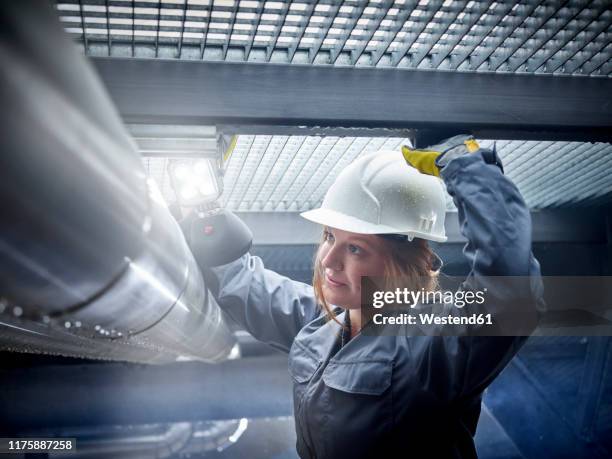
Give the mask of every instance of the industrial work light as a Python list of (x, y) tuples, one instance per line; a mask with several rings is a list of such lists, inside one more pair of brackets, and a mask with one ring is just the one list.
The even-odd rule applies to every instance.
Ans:
[(222, 208), (219, 199), (223, 191), (223, 170), (222, 165), (223, 151), (228, 156), (236, 143), (230, 136), (217, 135), (215, 128), (206, 126), (185, 126), (131, 125), (130, 129), (142, 153), (150, 156), (163, 155), (175, 155), (169, 160), (167, 170), (172, 188), (176, 194), (178, 207), (192, 209), (178, 209), (177, 219), (195, 259), (201, 267), (217, 266), (225, 264), (237, 259), (250, 249), (253, 237), (249, 228), (235, 215), (230, 211)]
[(183, 159), (171, 161), (169, 165), (169, 173), (172, 186), (175, 191), (180, 205), (186, 207), (197, 206), (213, 202), (220, 196), (220, 192), (219, 179), (216, 165), (213, 159)]

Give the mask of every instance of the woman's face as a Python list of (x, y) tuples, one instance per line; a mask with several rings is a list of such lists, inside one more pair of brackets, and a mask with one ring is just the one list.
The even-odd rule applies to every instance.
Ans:
[(319, 256), (324, 273), (323, 286), (323, 291), (326, 301), (331, 304), (347, 309), (359, 309), (361, 304), (361, 276), (382, 276), (384, 272), (384, 243), (383, 239), (375, 235), (360, 234), (327, 227), (324, 232), (324, 240), (320, 248)]

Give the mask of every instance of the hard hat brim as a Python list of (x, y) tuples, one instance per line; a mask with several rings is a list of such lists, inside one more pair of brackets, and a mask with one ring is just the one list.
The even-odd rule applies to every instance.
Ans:
[(417, 231), (412, 231), (408, 232), (386, 225), (377, 224), (365, 221), (342, 213), (334, 210), (321, 208), (300, 213), (303, 218), (316, 223), (345, 231), (362, 234), (405, 234), (411, 237), (415, 237), (440, 242), (446, 242), (447, 237), (434, 235)]

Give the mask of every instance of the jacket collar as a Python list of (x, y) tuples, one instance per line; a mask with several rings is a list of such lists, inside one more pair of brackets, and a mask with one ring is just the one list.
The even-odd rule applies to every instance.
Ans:
[[(333, 351), (340, 346), (342, 327), (335, 320), (328, 320), (325, 313), (318, 318), (306, 325), (295, 338), (299, 345), (320, 362), (331, 361), (335, 362), (342, 361), (348, 361), (355, 362), (373, 360), (392, 361), (396, 353), (397, 336), (370, 336), (360, 333), (354, 337), (333, 355)], [(337, 315), (337, 320), (342, 324), (346, 323), (346, 317), (347, 311), (337, 307), (334, 311)]]

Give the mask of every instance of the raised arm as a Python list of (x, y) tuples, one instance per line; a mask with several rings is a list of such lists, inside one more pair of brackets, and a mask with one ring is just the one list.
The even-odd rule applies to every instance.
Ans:
[[(470, 262), (471, 270), (461, 287), (467, 290), (488, 288), (486, 306), (490, 313), (512, 313), (506, 309), (518, 304), (535, 309), (543, 304), (543, 287), (539, 264), (531, 250), (531, 220), (529, 210), (515, 185), (504, 175), (494, 152), (486, 150), (478, 150), (472, 153), (454, 154), (442, 161), (443, 157), (437, 157), (436, 166), (440, 166), (439, 175), (443, 180), (457, 208), (460, 230), (468, 241), (464, 248), (464, 253)], [(418, 370), (434, 378), (447, 378), (447, 384), (440, 385), (453, 390), (445, 390), (444, 397), (469, 396), (482, 391), (513, 357), (527, 338), (522, 336), (436, 336), (425, 345), (417, 348), (436, 357), (437, 363)], [(428, 364), (427, 359), (417, 358), (421, 365)], [(508, 289), (507, 285), (519, 285), (518, 289)], [(503, 277), (509, 281), (498, 281)]]
[(303, 326), (318, 316), (320, 309), (316, 302), (312, 286), (288, 278), (265, 268), (260, 258), (247, 253), (236, 261), (219, 267), (204, 269), (204, 274), (208, 285), (219, 306), (258, 340), (265, 342), (282, 351), (288, 352), (295, 337)]
[(541, 285), (539, 264), (531, 252), (531, 219), (529, 210), (516, 186), (504, 175), (498, 166), (485, 162), (482, 149), (474, 153), (455, 158), (441, 170), (441, 175), (457, 208), (460, 231), (468, 241), (463, 250), (470, 263), (471, 269), (466, 282), (469, 286), (474, 282), (476, 277), (491, 276), (531, 276)]
[[(441, 174), (458, 210), (458, 216), (461, 232), (468, 241), (464, 248), (464, 253), (471, 265), (471, 270), (463, 285), (464, 289), (488, 289), (487, 310), (494, 313), (513, 313), (500, 310), (519, 306), (534, 310), (543, 303), (543, 287), (539, 264), (531, 251), (531, 223), (530, 212), (516, 186), (502, 172), (498, 166), (486, 162), (481, 151), (453, 159), (442, 169)], [(464, 364), (457, 375), (464, 383), (461, 391), (464, 395), (483, 389), (507, 364), (526, 340), (524, 336), (517, 337), (501, 336), (497, 337), (469, 336), (454, 344), (468, 350), (463, 354)]]

